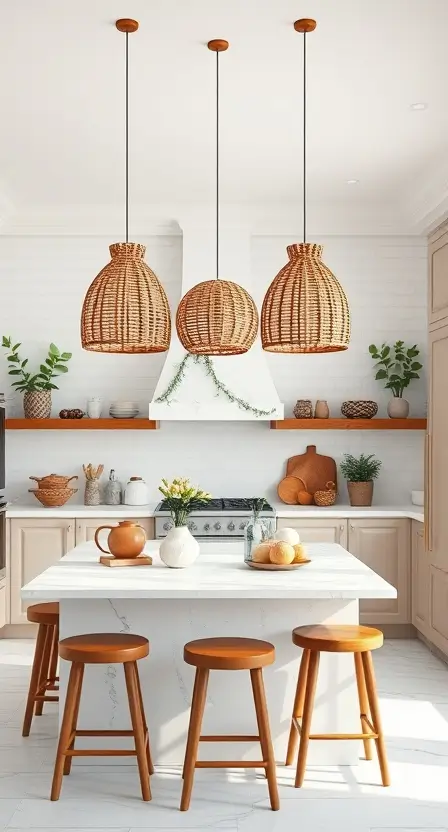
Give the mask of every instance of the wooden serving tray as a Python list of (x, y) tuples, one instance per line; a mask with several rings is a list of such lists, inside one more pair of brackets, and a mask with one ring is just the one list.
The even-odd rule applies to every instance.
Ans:
[(112, 556), (101, 556), (99, 561), (102, 565), (110, 567), (120, 567), (143, 566), (148, 566), (152, 565), (152, 558), (149, 556), (139, 556), (136, 558), (116, 558)]
[(252, 568), (267, 571), (287, 571), (294, 570), (301, 567), (303, 565), (311, 562), (311, 559), (304, 559), (296, 564), (290, 564), (284, 565), (269, 563), (261, 563), (253, 561), (247, 561), (247, 565)]

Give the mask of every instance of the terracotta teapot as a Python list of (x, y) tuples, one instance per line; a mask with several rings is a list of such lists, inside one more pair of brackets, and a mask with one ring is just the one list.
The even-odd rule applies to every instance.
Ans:
[[(137, 558), (143, 550), (146, 542), (146, 535), (144, 529), (137, 523), (131, 520), (120, 521), (118, 526), (113, 526), (105, 525), (98, 528), (95, 533), (94, 539), (97, 546), (101, 551), (108, 555), (112, 554), (116, 558)], [(100, 531), (105, 529), (110, 529), (108, 540), (109, 551), (103, 548), (99, 542), (98, 538)]]

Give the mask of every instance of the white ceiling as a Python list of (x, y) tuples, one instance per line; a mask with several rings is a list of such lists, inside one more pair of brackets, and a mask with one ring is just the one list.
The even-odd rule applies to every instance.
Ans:
[[(294, 32), (292, 22), (303, 15), (317, 18), (318, 27), (308, 38), (309, 142), (309, 210), (316, 220), (321, 210), (354, 217), (361, 211), (394, 218), (399, 226), (411, 230), (444, 211), (448, 185), (448, 96), (448, 0), (195, 0), (19, 0), (3, 4), (0, 32), (1, 85), (0, 194), (16, 217), (38, 211), (105, 206), (122, 211), (124, 173), (124, 36), (115, 31), (114, 20), (125, 15), (140, 20), (140, 30), (129, 38), (130, 58), (131, 199), (134, 206), (208, 201), (214, 195), (214, 110), (215, 58), (204, 45), (213, 36), (230, 40), (230, 50), (221, 56), (221, 101), (222, 199), (229, 203), (255, 204), (268, 212), (271, 205), (288, 205), (300, 198), (301, 170), (302, 37)], [(420, 113), (409, 110), (413, 102), (428, 102), (428, 108)], [(356, 186), (346, 185), (353, 177), (360, 181)]]

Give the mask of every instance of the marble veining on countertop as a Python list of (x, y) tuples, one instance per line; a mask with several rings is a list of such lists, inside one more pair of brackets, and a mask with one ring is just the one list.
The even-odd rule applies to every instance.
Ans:
[(215, 543), (213, 547), (204, 542), (199, 559), (191, 567), (184, 569), (170, 569), (163, 565), (158, 556), (158, 541), (150, 541), (147, 549), (153, 556), (153, 566), (147, 566), (110, 569), (98, 563), (99, 553), (93, 542), (82, 543), (60, 561), (35, 578), (22, 588), (21, 595), (24, 600), (119, 598), (144, 599), (275, 599), (329, 599), (396, 598), (396, 589), (338, 544), (322, 543), (307, 544), (307, 552), (312, 562), (292, 571), (262, 571), (249, 568), (243, 561), (244, 544)]

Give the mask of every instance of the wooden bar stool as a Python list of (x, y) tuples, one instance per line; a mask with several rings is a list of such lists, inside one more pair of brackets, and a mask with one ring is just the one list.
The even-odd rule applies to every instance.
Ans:
[(51, 603), (42, 603), (30, 606), (27, 610), (28, 621), (39, 624), (25, 713), (22, 732), (23, 737), (29, 736), (33, 715), (42, 715), (44, 702), (58, 702), (58, 695), (48, 695), (48, 692), (58, 692), (59, 688), (57, 684), (58, 680), (57, 672), (59, 630), (59, 605), (56, 601)]
[[(279, 810), (279, 805), (274, 754), (272, 745), (262, 672), (262, 668), (272, 664), (275, 658), (275, 648), (271, 643), (253, 639), (231, 637), (203, 639), (187, 643), (184, 648), (184, 661), (196, 668), (194, 687), (183, 774), (184, 781), (180, 809), (185, 812), (189, 808), (195, 768), (264, 768), (268, 782), (270, 802), (272, 810)], [(258, 729), (258, 735), (218, 735), (200, 736), (210, 670), (249, 670), (251, 679)], [(259, 740), (262, 752), (262, 761), (197, 761), (198, 742), (248, 742)]]
[[(295, 784), (296, 788), (301, 787), (304, 779), (309, 740), (339, 739), (344, 740), (363, 740), (366, 759), (372, 760), (371, 739), (375, 740), (383, 786), (390, 786), (390, 779), (384, 738), (382, 727), (371, 651), (383, 646), (383, 633), (377, 629), (355, 625), (331, 626), (316, 625), (299, 627), (293, 630), (292, 637), (293, 643), (303, 649), (293, 711), (287, 754), (286, 765), (292, 765), (297, 749), (297, 741), (300, 734), (300, 741)], [(353, 653), (354, 657), (360, 710), (361, 734), (310, 734), (311, 721), (321, 652)]]
[[(149, 643), (147, 639), (138, 635), (122, 634), (90, 634), (65, 638), (59, 644), (59, 656), (72, 663), (69, 678), (63, 717), (59, 737), (51, 794), (51, 801), (59, 800), (63, 774), (69, 775), (73, 756), (136, 756), (138, 765), (143, 800), (147, 801), (151, 800), (149, 777), (154, 772), (150, 752), (148, 731), (144, 710), (138, 671), (136, 661), (149, 655)], [(77, 730), (77, 725), (85, 664), (123, 664), (131, 718), (132, 730)], [(93, 736), (110, 737), (134, 737), (135, 748), (130, 750), (92, 749), (79, 750), (74, 748), (76, 737), (95, 737)]]

